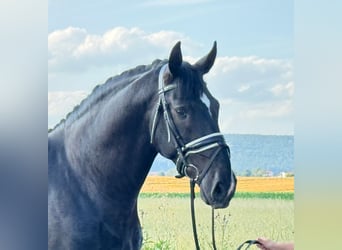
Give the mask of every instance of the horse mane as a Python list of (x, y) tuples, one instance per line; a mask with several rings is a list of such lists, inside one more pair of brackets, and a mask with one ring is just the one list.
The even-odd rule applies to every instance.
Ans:
[[(114, 95), (138, 78), (143, 74), (151, 70), (159, 67), (167, 62), (166, 60), (155, 59), (151, 64), (147, 65), (140, 65), (136, 67), (123, 72), (121, 74), (108, 78), (105, 83), (96, 85), (90, 94), (77, 105), (59, 123), (55, 125), (53, 129), (49, 129), (48, 132), (52, 132), (53, 131), (62, 124), (70, 124), (75, 121), (81, 117), (94, 105), (102, 101), (109, 96)], [(205, 83), (199, 75), (191, 67), (187, 62), (184, 62), (181, 72), (181, 77), (183, 82), (184, 82), (181, 86), (179, 91), (183, 93), (187, 99), (201, 97)]]
[(136, 67), (123, 72), (121, 74), (108, 78), (105, 83), (96, 85), (90, 94), (86, 98), (82, 100), (80, 104), (75, 106), (72, 111), (67, 114), (59, 123), (55, 125), (53, 129), (49, 130), (49, 133), (53, 131), (63, 123), (70, 123), (78, 119), (86, 113), (91, 107), (104, 99), (108, 96), (117, 93), (126, 86), (143, 74), (162, 65), (168, 61), (166, 60), (155, 59), (152, 64), (146, 65), (140, 65)]

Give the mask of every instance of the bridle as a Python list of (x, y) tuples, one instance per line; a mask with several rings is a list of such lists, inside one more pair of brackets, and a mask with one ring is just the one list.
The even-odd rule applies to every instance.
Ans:
[[(180, 178), (186, 176), (193, 180), (197, 183), (200, 184), (218, 154), (222, 149), (226, 149), (230, 159), (230, 153), (229, 148), (225, 141), (224, 137), (221, 133), (217, 132), (206, 135), (189, 142), (185, 143), (176, 126), (172, 118), (170, 111), (170, 106), (164, 94), (177, 88), (177, 84), (170, 84), (165, 87), (163, 77), (165, 72), (168, 67), (168, 63), (162, 66), (159, 75), (159, 92), (158, 90), (159, 99), (153, 119), (151, 134), (151, 143), (153, 143), (154, 135), (156, 128), (160, 109), (162, 109), (165, 123), (167, 128), (168, 140), (170, 142), (172, 136), (174, 140), (177, 153), (176, 165), (178, 173), (177, 177)], [(200, 173), (197, 167), (187, 161), (189, 156), (203, 152), (213, 148), (217, 148), (211, 158), (206, 167)]]
[[(158, 81), (159, 88), (158, 92), (159, 98), (153, 118), (151, 132), (151, 145), (153, 142), (154, 136), (159, 116), (160, 108), (163, 112), (163, 115), (167, 130), (168, 142), (171, 142), (171, 135), (174, 140), (177, 153), (176, 167), (178, 172), (177, 178), (182, 178), (186, 175), (190, 180), (190, 190), (191, 212), (193, 232), (196, 249), (199, 250), (200, 248), (197, 234), (194, 203), (195, 195), (194, 189), (196, 183), (199, 185), (207, 173), (216, 157), (220, 151), (225, 149), (230, 160), (230, 151), (229, 147), (226, 143), (223, 134), (217, 132), (206, 135), (186, 143), (185, 143), (176, 126), (172, 118), (169, 104), (166, 100), (165, 93), (173, 90), (177, 88), (177, 84), (176, 83), (165, 85), (164, 82), (164, 76), (165, 72), (168, 67), (168, 64), (164, 64), (160, 69)], [(196, 166), (188, 162), (188, 156), (196, 154), (215, 148), (216, 149), (211, 156), (207, 164), (200, 173)], [(213, 249), (216, 250), (214, 226), (214, 208), (212, 208), (212, 237)], [(258, 243), (254, 241), (246, 241), (237, 249), (239, 250), (245, 243), (249, 244), (246, 249), (252, 244)]]

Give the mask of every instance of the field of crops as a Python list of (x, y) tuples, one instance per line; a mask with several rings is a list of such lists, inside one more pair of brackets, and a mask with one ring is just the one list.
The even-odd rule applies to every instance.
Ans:
[[(275, 177), (238, 177), (237, 192), (294, 192), (294, 178), (292, 177), (283, 178)], [(166, 176), (148, 176), (146, 180), (142, 189), (142, 193), (184, 193), (189, 192), (189, 180), (186, 178), (178, 179), (174, 177)], [(197, 193), (199, 190), (197, 186)]]
[[(216, 239), (218, 249), (236, 249), (240, 244), (248, 239), (254, 239), (261, 236), (267, 237), (279, 241), (294, 241), (294, 178), (264, 178), (244, 177), (238, 179), (237, 192), (228, 208), (216, 210), (215, 223)], [(168, 177), (149, 176), (146, 181), (139, 197), (138, 208), (144, 236), (143, 250), (195, 249), (190, 218), (189, 185), (187, 178), (179, 179)], [(211, 249), (211, 209), (200, 199), (198, 194), (195, 200), (197, 227), (201, 249)], [(257, 249), (254, 245), (251, 249)]]
[[(258, 237), (267, 237), (279, 241), (294, 241), (294, 200), (248, 198), (249, 199), (233, 198), (229, 207), (225, 209), (216, 210), (215, 222), (216, 240), (218, 249), (230, 250), (235, 249), (243, 242), (249, 239), (255, 239)], [(191, 250), (195, 249), (193, 240), (190, 211), (189, 198), (170, 198), (162, 196), (158, 198), (148, 197), (139, 197), (138, 209), (143, 231), (144, 240), (142, 250), (167, 250), (172, 249)], [(211, 209), (198, 197), (195, 201), (197, 228), (201, 249), (212, 249), (211, 245)], [(258, 249), (254, 246), (249, 249)]]

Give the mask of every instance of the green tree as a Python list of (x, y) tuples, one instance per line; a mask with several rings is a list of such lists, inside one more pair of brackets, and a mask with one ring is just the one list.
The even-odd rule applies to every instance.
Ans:
[(251, 175), (259, 177), (267, 175), (266, 174), (266, 170), (259, 168), (255, 168), (257, 169), (253, 169), (253, 174)]
[(250, 169), (248, 169), (244, 170), (241, 174), (241, 176), (247, 176), (247, 177), (252, 175), (252, 173)]

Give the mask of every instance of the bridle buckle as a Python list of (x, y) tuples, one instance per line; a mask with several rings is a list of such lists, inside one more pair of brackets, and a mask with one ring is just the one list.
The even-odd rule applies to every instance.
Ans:
[(198, 168), (194, 165), (190, 163), (191, 164), (187, 164), (184, 169), (184, 174), (190, 179), (196, 182), (198, 180), (199, 176), (199, 172)]

